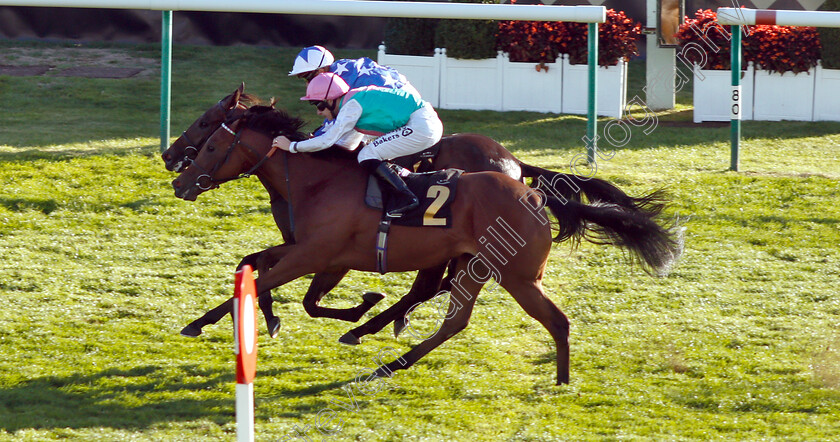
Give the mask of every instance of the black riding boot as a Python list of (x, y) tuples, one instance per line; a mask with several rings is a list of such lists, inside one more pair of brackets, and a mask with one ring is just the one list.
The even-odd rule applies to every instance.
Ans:
[[(378, 179), (381, 184), (385, 184), (384, 189), (386, 192), (395, 194), (400, 202), (400, 205), (389, 211), (387, 215), (393, 218), (401, 217), (404, 213), (417, 207), (419, 204), (417, 197), (411, 192), (401, 177), (394, 168), (397, 167), (385, 162), (379, 162), (374, 169), (372, 163), (363, 165), (373, 168), (372, 174)], [(367, 160), (366, 163), (374, 160)]]

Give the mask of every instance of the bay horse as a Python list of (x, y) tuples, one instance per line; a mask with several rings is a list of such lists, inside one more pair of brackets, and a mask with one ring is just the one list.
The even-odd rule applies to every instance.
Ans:
[[(447, 315), (436, 334), (420, 343), (403, 356), (377, 369), (376, 376), (390, 376), (395, 371), (411, 367), (416, 361), (467, 326), (478, 292), (491, 277), (511, 294), (521, 307), (548, 330), (556, 344), (557, 384), (569, 383), (569, 320), (544, 294), (541, 283), (552, 241), (586, 237), (598, 243), (622, 246), (652, 271), (660, 272), (671, 265), (681, 252), (675, 232), (657, 224), (649, 216), (612, 204), (597, 202), (589, 204), (558, 198), (535, 190), (506, 175), (495, 172), (464, 173), (451, 206), (453, 225), (449, 228), (392, 226), (390, 236), (388, 270), (394, 272), (436, 268), (453, 261), (455, 274)], [(349, 269), (371, 272), (376, 270), (374, 244), (381, 213), (362, 204), (368, 176), (352, 156), (334, 148), (329, 152), (274, 155), (273, 138), (281, 134), (295, 141), (305, 138), (297, 131), (303, 123), (271, 107), (260, 107), (213, 132), (190, 166), (172, 182), (176, 197), (193, 202), (203, 192), (240, 177), (255, 175), (267, 189), (271, 188), (293, 204), (296, 241), (267, 249), (258, 257), (259, 275), (256, 281), (258, 296), (270, 296), (270, 290), (303, 276), (321, 272), (345, 272)], [(484, 234), (504, 228), (510, 242), (494, 245)], [(558, 235), (553, 239), (551, 225), (543, 210), (547, 206), (557, 219)], [(507, 256), (499, 256), (499, 247), (507, 251)]]
[[(426, 171), (456, 168), (469, 172), (486, 171), (499, 171), (516, 179), (533, 178), (532, 186), (541, 187), (565, 198), (580, 201), (583, 195), (591, 201), (598, 200), (612, 203), (653, 216), (657, 216), (664, 206), (661, 193), (655, 192), (641, 198), (630, 197), (613, 185), (603, 180), (555, 172), (523, 163), (500, 144), (488, 137), (476, 134), (459, 134), (444, 137), (439, 144), (439, 154), (430, 159), (425, 159), (416, 166), (417, 171)], [(190, 126), (162, 155), (167, 170), (182, 172), (196, 156), (207, 139), (224, 121), (242, 116), (248, 105), (262, 102), (257, 98), (244, 92), (245, 85), (243, 82), (237, 89), (210, 108)], [(445, 288), (449, 280), (441, 281), (445, 268), (438, 267), (419, 272), (413, 288), (400, 304), (345, 335), (344, 343), (359, 343), (356, 337), (378, 331), (393, 320), (395, 337), (405, 326), (407, 309), (418, 302), (424, 302), (438, 293), (441, 283)], [(304, 309), (312, 317), (328, 317), (355, 323), (385, 295), (368, 291), (363, 295), (361, 305), (346, 309), (336, 309), (321, 307), (318, 302), (346, 275), (342, 274), (320, 273), (315, 275), (303, 300)], [(287, 201), (272, 189), (268, 189), (272, 214), (285, 242), (293, 242)], [(231, 299), (187, 325), (180, 333), (186, 336), (199, 336), (204, 326), (218, 322), (231, 308)], [(260, 307), (266, 318), (269, 333), (273, 338), (279, 331), (279, 319), (271, 313), (271, 298), (263, 300)], [(254, 267), (259, 252), (247, 256), (238, 264), (237, 270), (248, 263)], [(413, 169), (414, 161), (409, 160), (401, 165)]]

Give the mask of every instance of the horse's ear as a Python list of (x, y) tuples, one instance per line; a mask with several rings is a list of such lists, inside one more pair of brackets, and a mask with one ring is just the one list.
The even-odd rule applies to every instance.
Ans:
[(276, 102), (276, 98), (274, 97), (272, 97), (269, 104), (269, 107), (274, 108), (275, 108)]
[(244, 91), (245, 83), (244, 85), (244, 81), (233, 93), (231, 97), (231, 102), (228, 106), (229, 109), (233, 109), (237, 106), (242, 95)]

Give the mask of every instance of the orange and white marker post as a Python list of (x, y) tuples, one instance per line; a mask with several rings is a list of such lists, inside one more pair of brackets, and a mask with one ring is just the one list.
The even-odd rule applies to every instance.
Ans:
[(235, 273), (234, 308), (233, 314), (234, 330), (234, 350), (236, 357), (236, 408), (237, 442), (253, 442), (255, 437), (254, 426), (254, 403), (253, 380), (256, 374), (257, 348), (256, 305), (256, 289), (251, 267), (247, 265)]

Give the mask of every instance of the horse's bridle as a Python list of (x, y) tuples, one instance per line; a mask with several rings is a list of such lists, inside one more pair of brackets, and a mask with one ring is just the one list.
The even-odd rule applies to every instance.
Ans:
[[(200, 146), (209, 139), (212, 132), (197, 143), (192, 140), (187, 133), (187, 131), (183, 131), (181, 135), (188, 145), (184, 148), (183, 159), (188, 167), (194, 160), (197, 156), (199, 152), (199, 148), (196, 146)], [(222, 105), (222, 99), (216, 104), (222, 112), (224, 116), (225, 121), (231, 120), (231, 114), (239, 107), (240, 103), (237, 101), (235, 105), (229, 110)]]
[[(236, 122), (239, 118), (222, 123), (220, 127), (235, 137), (227, 149), (224, 159), (216, 163), (210, 172), (195, 163), (191, 163), (190, 167), (194, 167), (202, 173), (195, 179), (197, 187), (204, 191), (217, 188), (222, 184), (227, 182), (250, 177), (268, 161), (276, 152), (278, 148), (274, 146), (255, 164), (249, 170), (231, 178), (217, 179), (213, 177), (223, 165), (227, 162), (237, 145), (241, 145), (250, 151), (258, 157), (261, 155), (258, 150), (249, 144), (241, 140), (242, 131), (234, 131), (226, 124)], [(201, 183), (202, 178), (207, 178), (208, 183), (206, 186)]]

